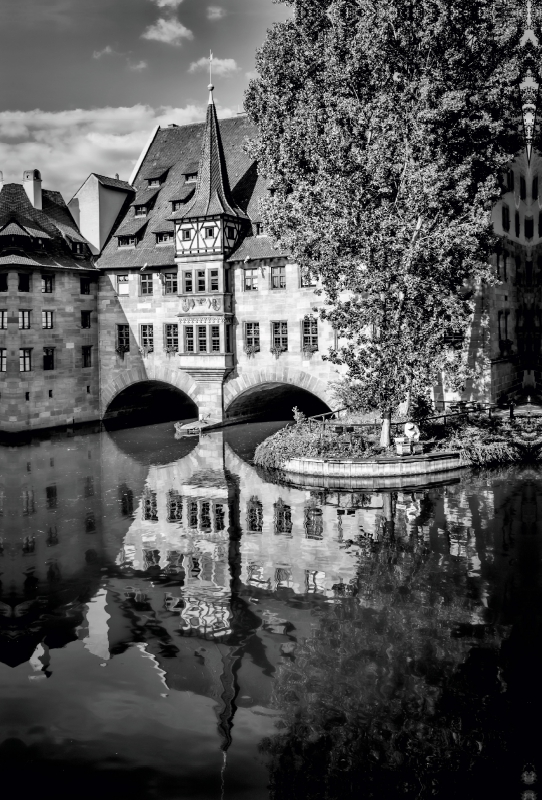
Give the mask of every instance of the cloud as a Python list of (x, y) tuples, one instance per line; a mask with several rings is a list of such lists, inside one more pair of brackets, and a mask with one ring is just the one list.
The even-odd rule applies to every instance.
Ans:
[(160, 8), (173, 8), (175, 9), (179, 7), (184, 0), (150, 0), (153, 2)]
[[(240, 69), (235, 60), (230, 58), (221, 59), (219, 58), (213, 58), (212, 64), (213, 66), (213, 74), (215, 74), (223, 77), (227, 77), (239, 71)], [(202, 57), (197, 61), (191, 63), (188, 71), (192, 73), (209, 69), (209, 57)]]
[(111, 46), (108, 45), (101, 50), (95, 50), (93, 53), (93, 59), (99, 59), (106, 55), (113, 55), (115, 52)]
[(142, 60), (138, 62), (132, 62), (128, 59), (128, 66), (129, 70), (137, 72), (139, 72), (147, 68), (148, 67), (148, 63), (146, 61)]
[(142, 38), (153, 40), (176, 46), (181, 46), (183, 39), (192, 40), (194, 37), (192, 32), (179, 21), (175, 19), (169, 19), (159, 18), (155, 24), (149, 26), (142, 35)]
[(221, 19), (225, 17), (226, 13), (225, 9), (219, 6), (209, 6), (207, 9), (207, 19), (212, 21), (216, 21)]
[[(109, 107), (50, 112), (40, 110), (0, 112), (0, 163), (9, 168), (3, 172), (5, 181), (21, 182), (23, 170), (37, 168), (42, 172), (45, 188), (60, 190), (68, 201), (91, 172), (113, 176), (118, 172), (123, 179), (127, 180), (135, 163), (153, 128), (157, 125), (164, 127), (171, 123), (182, 125), (204, 121), (206, 110), (204, 106), (189, 105), (180, 108), (168, 106), (154, 108), (147, 105), (140, 104), (130, 107)], [(235, 116), (235, 109), (218, 107), (219, 117)]]

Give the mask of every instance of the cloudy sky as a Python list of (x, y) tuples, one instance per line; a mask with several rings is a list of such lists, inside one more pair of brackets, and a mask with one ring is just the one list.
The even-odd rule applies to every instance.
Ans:
[(42, 173), (44, 187), (60, 189), (68, 200), (91, 171), (127, 179), (140, 151), (155, 124), (185, 123), (204, 119), (207, 91), (209, 50), (214, 54), (214, 79), (217, 107), (221, 116), (232, 116), (242, 107), (244, 92), (254, 68), (254, 51), (263, 42), (268, 26), (287, 17), (288, 9), (269, 0), (0, 0), (0, 168), (6, 182), (21, 181), (23, 169), (38, 168)]

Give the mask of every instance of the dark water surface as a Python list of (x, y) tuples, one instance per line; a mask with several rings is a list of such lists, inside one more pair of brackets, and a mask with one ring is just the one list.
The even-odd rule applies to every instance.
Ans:
[(520, 469), (464, 476), (446, 486), (395, 492), (344, 492), (291, 488), (267, 480), (248, 463), (257, 443), (281, 423), (246, 424), (198, 439), (175, 440), (170, 423), (136, 429), (35, 438), (20, 447), (0, 447), (0, 768), (4, 784), (43, 798), (213, 798), (245, 799), (497, 797), (537, 800), (542, 738), (542, 478), (538, 472)]

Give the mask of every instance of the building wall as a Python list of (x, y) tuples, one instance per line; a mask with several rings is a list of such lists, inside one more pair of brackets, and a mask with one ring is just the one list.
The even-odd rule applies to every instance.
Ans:
[(91, 175), (68, 204), (70, 210), (81, 232), (90, 243), (92, 251), (95, 255), (100, 253), (105, 244), (109, 234), (126, 198), (126, 192), (113, 189), (103, 186), (95, 175)]
[[(0, 373), (0, 430), (11, 432), (89, 421), (99, 418), (98, 320), (97, 315), (97, 282), (92, 281), (89, 295), (80, 294), (80, 278), (86, 274), (59, 270), (54, 275), (54, 290), (52, 294), (42, 293), (41, 272), (33, 272), (31, 279), (31, 292), (18, 292), (18, 275), (15, 269), (8, 274), (8, 293), (0, 293), (0, 308), (8, 311), (7, 330), (0, 330), (0, 346), (7, 349), (7, 371)], [(30, 372), (20, 372), (19, 348), (32, 348)], [(53, 347), (55, 351), (54, 370), (43, 370), (43, 347)], [(30, 310), (31, 328), (26, 330), (19, 330), (19, 310)], [(53, 310), (54, 328), (42, 329), (42, 310)], [(92, 346), (91, 367), (82, 368), (82, 346)], [(81, 328), (81, 310), (91, 310), (91, 329)]]

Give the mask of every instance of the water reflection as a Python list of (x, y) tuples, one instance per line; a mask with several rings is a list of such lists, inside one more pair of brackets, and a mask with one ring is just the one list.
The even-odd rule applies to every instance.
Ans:
[(484, 476), (467, 475), (446, 486), (383, 491), (288, 487), (267, 481), (243, 458), (268, 431), (264, 426), (248, 426), (196, 440), (176, 441), (169, 425), (43, 440), (0, 451), (0, 581), (0, 762), (8, 771), (26, 763), (31, 787), (42, 790), (44, 773), (61, 781), (60, 796), (77, 786), (78, 793), (139, 797), (322, 798), (369, 796), (444, 797), (505, 788), (520, 795), (536, 770), (539, 734), (526, 735), (524, 719), (540, 711), (540, 474), (508, 471)]

